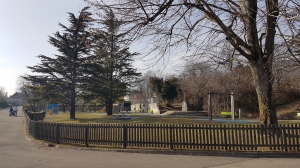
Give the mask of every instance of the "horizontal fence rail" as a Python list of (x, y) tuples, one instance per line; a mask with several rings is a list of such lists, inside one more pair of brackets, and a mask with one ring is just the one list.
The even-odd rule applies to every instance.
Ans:
[(26, 114), (26, 124), (30, 135), (37, 139), (44, 140), (58, 144), (62, 143), (71, 144), (76, 144), (88, 146), (101, 146), (125, 148), (167, 149), (202, 150), (244, 151), (284, 151), (288, 152), (293, 151), (299, 152), (300, 135), (300, 128), (299, 124), (268, 125), (218, 125), (214, 124), (210, 125), (201, 125), (197, 124), (193, 125), (159, 124), (77, 124), (55, 123), (36, 121), (31, 120)]

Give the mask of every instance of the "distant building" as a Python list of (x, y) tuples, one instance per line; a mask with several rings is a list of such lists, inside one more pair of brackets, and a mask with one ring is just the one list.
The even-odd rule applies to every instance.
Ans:
[(23, 105), (23, 94), (21, 93), (15, 92), (14, 94), (9, 97), (9, 102), (10, 102), (12, 106), (19, 106)]
[(154, 92), (151, 96), (147, 95), (142, 95), (138, 93), (139, 94), (135, 94), (131, 95), (130, 99), (131, 105), (131, 111), (139, 112), (143, 112), (156, 114), (160, 114), (159, 105), (159, 99), (158, 97)]

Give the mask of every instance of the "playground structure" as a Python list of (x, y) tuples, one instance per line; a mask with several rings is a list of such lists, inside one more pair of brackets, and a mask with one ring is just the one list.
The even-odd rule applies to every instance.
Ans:
[[(208, 120), (211, 121), (212, 121), (213, 112), (216, 111), (221, 114), (219, 115), (222, 116), (231, 116), (231, 120), (235, 120), (235, 114), (234, 97), (234, 93), (222, 93), (212, 92), (208, 92)], [(212, 101), (212, 99), (214, 99), (213, 102), (215, 102), (213, 106)], [(239, 111), (239, 119), (240, 117), (240, 109)]]

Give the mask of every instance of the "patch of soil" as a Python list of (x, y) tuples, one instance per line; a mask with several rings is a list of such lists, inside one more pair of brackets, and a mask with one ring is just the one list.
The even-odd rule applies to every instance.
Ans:
[(159, 109), (161, 113), (163, 113), (169, 111), (181, 111), (181, 104), (177, 103), (172, 104), (172, 106), (165, 106), (165, 103), (164, 105), (163, 103), (159, 105)]
[(289, 113), (282, 114), (277, 118), (280, 119), (296, 119), (298, 118), (294, 116), (297, 116), (297, 112), (291, 112)]
[(298, 112), (300, 104), (300, 100), (294, 100), (296, 101), (287, 104), (281, 105), (277, 107), (276, 108), (277, 113), (278, 117), (278, 119), (296, 119), (296, 117), (295, 117), (299, 111)]

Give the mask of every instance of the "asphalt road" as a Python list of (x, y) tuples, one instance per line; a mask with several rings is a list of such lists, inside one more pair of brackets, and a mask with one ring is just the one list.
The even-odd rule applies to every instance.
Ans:
[(52, 168), (56, 167), (69, 168), (82, 168), (86, 167), (91, 168), (95, 167), (104, 168), (157, 168), (155, 167), (164, 168), (233, 168), (237, 167), (250, 168), (261, 168), (281, 168), (285, 167), (290, 168), (300, 168), (300, 159), (296, 158), (253, 158), (233, 157), (201, 156), (175, 155), (140, 153), (133, 153), (109, 151), (89, 150), (70, 149), (53, 147), (49, 147), (45, 144), (30, 141), (26, 137), (24, 128), (23, 113), (18, 111), (18, 117), (10, 117), (7, 109), (0, 110), (0, 168), (35, 168), (48, 167)]

